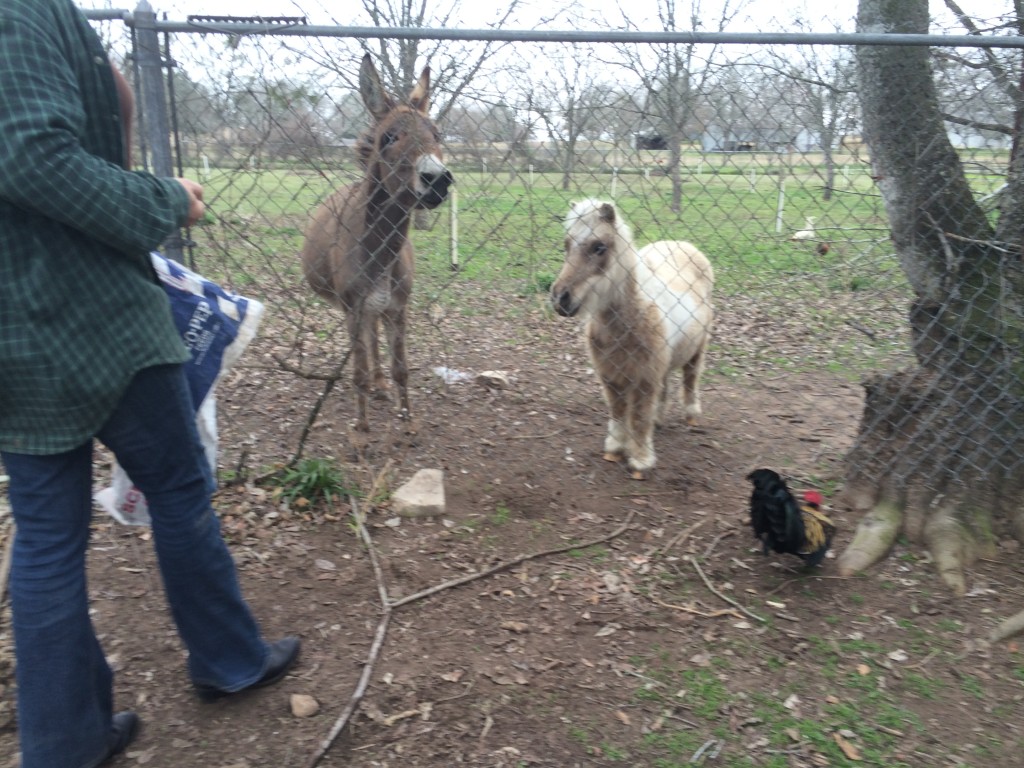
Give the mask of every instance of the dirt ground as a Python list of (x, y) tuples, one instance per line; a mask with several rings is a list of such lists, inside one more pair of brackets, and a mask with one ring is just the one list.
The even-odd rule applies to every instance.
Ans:
[[(146, 529), (124, 527), (98, 514), (89, 562), (95, 624), (116, 671), (117, 706), (139, 711), (145, 728), (116, 767), (290, 768), (307, 765), (351, 703), (382, 621), (381, 590), (393, 601), (527, 556), (522, 562), (393, 608), (360, 704), (318, 764), (325, 766), (776, 766), (961, 766), (1003, 768), (1021, 765), (1024, 656), (1015, 642), (990, 645), (983, 639), (999, 620), (1024, 606), (1024, 579), (1015, 545), (1004, 540), (999, 560), (973, 569), (967, 598), (950, 598), (922, 552), (899, 544), (889, 561), (860, 578), (837, 579), (834, 555), (809, 573), (796, 560), (761, 556), (747, 527), (748, 472), (759, 465), (778, 468), (799, 488), (814, 484), (827, 492), (841, 550), (851, 537), (857, 518), (837, 500), (843, 453), (855, 434), (861, 407), (860, 386), (826, 372), (782, 375), (754, 367), (739, 375), (708, 375), (701, 426), (684, 427), (677, 410), (655, 438), (660, 463), (650, 479), (640, 483), (600, 457), (606, 416), (574, 322), (549, 318), (531, 298), (491, 303), (498, 315), (476, 324), (441, 315), (411, 346), (418, 437), (410, 441), (388, 407), (375, 402), (372, 449), (365, 463), (351, 463), (347, 437), (353, 407), (347, 388), (333, 391), (308, 440), (306, 456), (336, 458), (361, 491), (393, 488), (423, 466), (443, 469), (448, 509), (439, 518), (401, 519), (380, 492), (358, 502), (381, 569), (377, 575), (346, 504), (286, 505), (252, 479), (289, 454), (322, 385), (257, 366), (235, 372), (219, 389), (223, 472), (241, 469), (250, 482), (225, 486), (216, 499), (245, 591), (268, 636), (300, 635), (304, 650), (295, 672), (275, 687), (208, 705), (195, 699), (185, 673), (184, 654), (168, 617)], [(5, 607), (0, 634), (0, 768), (17, 766), (9, 616)], [(497, 391), (469, 381), (446, 385), (433, 369), (439, 365), (469, 373), (498, 368), (511, 376), (511, 387)], [(742, 328), (749, 339), (752, 314), (742, 308), (724, 307), (719, 316), (719, 350)], [(291, 713), (292, 694), (313, 696), (320, 709), (306, 718)], [(274, 341), (263, 337), (246, 354), (249, 367), (267, 362)]]

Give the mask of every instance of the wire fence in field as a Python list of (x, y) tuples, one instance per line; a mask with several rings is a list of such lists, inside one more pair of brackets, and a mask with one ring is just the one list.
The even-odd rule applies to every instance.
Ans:
[[(252, 387), (271, 390), (268, 419), (308, 424), (350, 351), (344, 316), (310, 289), (298, 260), (312, 212), (336, 189), (363, 181), (366, 159), (382, 154), (402, 133), (378, 133), (370, 145), (360, 140), (374, 122), (360, 89), (362, 58), (370, 51), (385, 91), (403, 98), (414, 90), (423, 66), (430, 63), (430, 114), (453, 185), (444, 205), (412, 212), (409, 237), (416, 251), (416, 280), (410, 310), (410, 352), (425, 377), (436, 367), (458, 367), (461, 355), (434, 320), (440, 315), (496, 313), (514, 297), (527, 311), (554, 318), (549, 295), (565, 261), (565, 218), (573, 201), (588, 197), (613, 202), (640, 245), (660, 240), (689, 240), (708, 256), (714, 268), (716, 319), (704, 380), (773, 390), (789, 376), (825, 387), (914, 363), (906, 314), (916, 294), (895, 254), (887, 213), (863, 135), (852, 43), (879, 40), (855, 35), (763, 35), (471, 32), (436, 29), (373, 30), (310, 26), (303, 17), (158, 19), (139, 14), (92, 13), (118, 62), (137, 85), (142, 159), (151, 168), (196, 177), (204, 183), (208, 217), (170, 250), (199, 271), (271, 307), (255, 353)], [(946, 131), (979, 206), (994, 213), (1009, 172), (1016, 97), (999, 73), (1019, 68), (1019, 38), (1001, 38), (995, 48), (964, 47), (971, 39), (898, 36), (905, 45), (932, 44)], [(296, 440), (256, 451), (261, 462), (286, 461), (302, 448)], [(238, 458), (253, 446), (224, 445), (227, 454)], [(170, 170), (157, 146), (169, 135)], [(165, 97), (147, 96), (159, 84)]]

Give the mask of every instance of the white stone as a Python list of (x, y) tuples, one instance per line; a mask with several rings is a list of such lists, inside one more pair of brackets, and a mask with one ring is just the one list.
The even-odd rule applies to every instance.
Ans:
[(511, 381), (507, 373), (503, 371), (493, 370), (479, 372), (475, 378), (476, 383), (490, 389), (508, 389), (511, 385)]
[(445, 511), (445, 495), (442, 470), (437, 469), (420, 469), (413, 477), (394, 492), (391, 498), (392, 507), (395, 513), (407, 517), (427, 517), (443, 515)]
[(291, 711), (294, 716), (303, 718), (313, 716), (319, 711), (320, 707), (319, 703), (314, 697), (304, 694), (293, 694), (290, 698)]

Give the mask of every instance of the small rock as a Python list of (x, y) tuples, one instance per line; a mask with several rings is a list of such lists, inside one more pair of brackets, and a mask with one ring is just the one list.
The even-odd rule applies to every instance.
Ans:
[(395, 491), (391, 498), (393, 510), (399, 515), (407, 517), (427, 517), (443, 515), (445, 511), (445, 495), (442, 470), (437, 469), (421, 469), (407, 482)]
[(293, 694), (290, 699), (291, 711), (294, 716), (303, 718), (315, 715), (320, 710), (320, 705), (314, 697), (303, 694)]
[(475, 378), (475, 382), (490, 389), (507, 389), (511, 386), (511, 381), (508, 375), (504, 371), (490, 370), (478, 373)]

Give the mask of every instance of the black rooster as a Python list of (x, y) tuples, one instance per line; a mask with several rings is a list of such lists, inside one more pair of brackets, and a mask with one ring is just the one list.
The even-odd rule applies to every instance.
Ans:
[(756, 469), (746, 477), (754, 485), (750, 500), (751, 525), (755, 534), (763, 544), (763, 552), (767, 555), (770, 550), (780, 553), (791, 553), (803, 559), (808, 566), (815, 566), (821, 562), (830, 546), (835, 530), (833, 522), (820, 511), (823, 496), (817, 491), (811, 490), (804, 492), (804, 502), (800, 503), (791, 493), (778, 473), (768, 469)]

